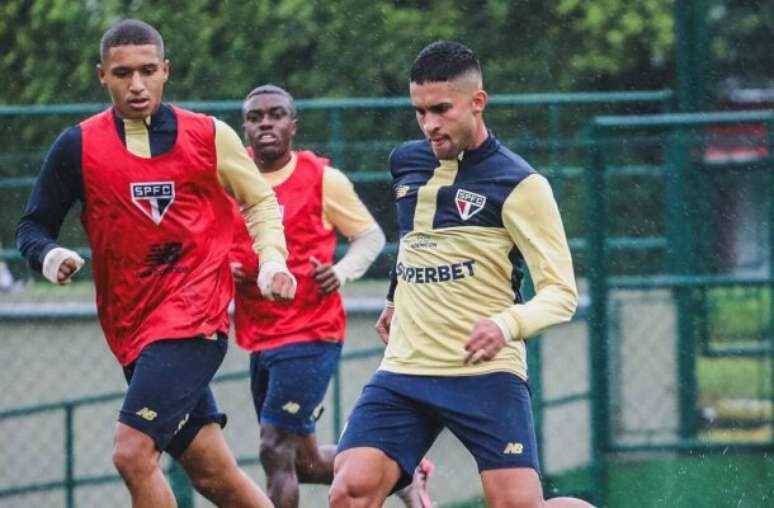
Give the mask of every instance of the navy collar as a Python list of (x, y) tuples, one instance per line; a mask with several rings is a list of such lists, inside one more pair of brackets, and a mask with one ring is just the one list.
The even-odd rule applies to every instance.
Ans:
[[(174, 131), (176, 127), (176, 117), (174, 112), (170, 106), (164, 103), (161, 103), (157, 111), (149, 117), (149, 124), (146, 120), (146, 125), (149, 131), (157, 132)], [(123, 119), (119, 116), (115, 107), (112, 107), (112, 114), (117, 128), (123, 135), (124, 127)]]
[(496, 152), (500, 148), (500, 143), (491, 131), (487, 129), (487, 137), (480, 146), (472, 150), (467, 150), (462, 152), (462, 156), (460, 161), (461, 165), (473, 165), (487, 158)]

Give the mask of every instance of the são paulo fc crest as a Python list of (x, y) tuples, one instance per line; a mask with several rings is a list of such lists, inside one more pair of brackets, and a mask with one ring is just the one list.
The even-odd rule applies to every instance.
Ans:
[(166, 182), (142, 182), (130, 184), (131, 197), (134, 204), (158, 226), (174, 200), (175, 194), (175, 185), (171, 180)]
[(455, 203), (459, 214), (462, 220), (467, 220), (482, 210), (486, 202), (486, 197), (482, 195), (467, 191), (462, 189), (458, 189), (455, 198)]

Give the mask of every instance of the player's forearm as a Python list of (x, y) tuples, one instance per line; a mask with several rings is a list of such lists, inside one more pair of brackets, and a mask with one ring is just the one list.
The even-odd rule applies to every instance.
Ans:
[(537, 295), (524, 304), (517, 304), (508, 308), (504, 312), (492, 317), (498, 324), (507, 329), (510, 335), (507, 339), (524, 339), (538, 334), (549, 327), (569, 321), (574, 314), (577, 306), (577, 295), (573, 285), (557, 284), (542, 289)]
[(535, 174), (522, 181), (508, 198), (504, 206), (503, 221), (514, 242), (524, 257), (536, 290), (535, 296), (525, 303), (512, 306), (492, 318), (510, 334), (511, 339), (523, 339), (539, 333), (546, 328), (569, 320), (574, 315), (578, 299), (571, 257), (560, 215), (548, 182), (542, 176)]
[(242, 213), (249, 233), (253, 241), (253, 249), (259, 257), (261, 264), (267, 261), (275, 261), (280, 262), (284, 265), (287, 254), (284, 232), (279, 211), (279, 206), (273, 194), (256, 204), (242, 209)]
[(276, 261), (284, 264), (287, 257), (287, 250), (279, 207), (276, 197), (270, 186), (261, 175), (247, 154), (235, 132), (223, 122), (215, 121), (216, 131), (216, 147), (218, 163), (218, 176), (226, 191), (239, 203), (241, 212), (253, 242), (253, 248), (262, 263), (268, 261)]
[(41, 271), (44, 258), (48, 252), (58, 246), (56, 241), (63, 221), (75, 200), (83, 200), (83, 186), (81, 172), (81, 137), (80, 128), (69, 128), (57, 138), (47, 154), (29, 197), (23, 214), (16, 227), (16, 247), (34, 270)]
[(27, 217), (23, 217), (18, 224), (16, 230), (16, 242), (17, 248), (25, 259), (27, 260), (31, 268), (39, 272), (42, 270), (43, 261), (47, 253), (58, 246), (46, 228)]
[(342, 285), (346, 282), (360, 278), (368, 269), (378, 256), (384, 247), (385, 243), (385, 237), (383, 232), (377, 224), (373, 224), (371, 228), (367, 229), (351, 240), (347, 251), (344, 257), (338, 262), (333, 267)]

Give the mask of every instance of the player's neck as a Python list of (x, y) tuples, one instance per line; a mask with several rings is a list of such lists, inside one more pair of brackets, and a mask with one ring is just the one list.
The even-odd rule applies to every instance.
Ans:
[(488, 131), (483, 121), (477, 123), (472, 142), (470, 146), (466, 148), (467, 151), (474, 150), (480, 147), (487, 139), (489, 135)]
[(276, 159), (270, 160), (262, 160), (258, 158), (254, 159), (257, 166), (261, 173), (269, 173), (277, 171), (285, 167), (290, 161), (292, 157), (292, 151), (288, 150), (285, 154)]

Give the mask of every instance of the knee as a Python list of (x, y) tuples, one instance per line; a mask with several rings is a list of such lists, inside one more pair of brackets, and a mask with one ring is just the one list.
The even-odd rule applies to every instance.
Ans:
[(349, 477), (346, 475), (339, 474), (335, 476), (329, 491), (329, 503), (332, 508), (338, 508), (362, 506), (373, 506), (372, 500), (378, 497), (379, 484), (375, 482), (357, 478)]
[(157, 457), (157, 453), (152, 445), (148, 446), (144, 443), (140, 443), (135, 440), (116, 439), (112, 453), (112, 460), (115, 468), (124, 479), (130, 480), (147, 476), (153, 474), (158, 467)]
[(278, 439), (263, 439), (260, 446), (259, 453), (260, 462), (267, 474), (271, 474), (276, 471), (286, 470), (294, 468), (295, 448), (290, 440)]
[(328, 500), (330, 508), (347, 508), (355, 506), (355, 501), (356, 497), (355, 493), (348, 484), (335, 478), (329, 490)]

